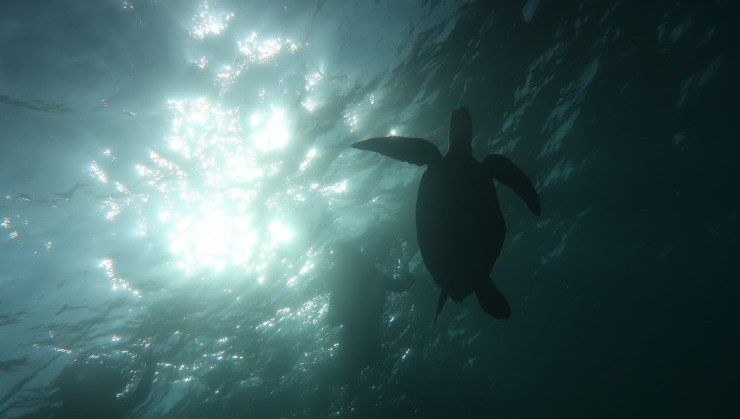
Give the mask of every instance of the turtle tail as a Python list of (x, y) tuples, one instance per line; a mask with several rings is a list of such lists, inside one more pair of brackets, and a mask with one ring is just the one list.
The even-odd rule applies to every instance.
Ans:
[(477, 282), (475, 289), (475, 293), (480, 305), (485, 312), (497, 319), (508, 319), (511, 315), (511, 309), (508, 302), (502, 293), (498, 290), (493, 282), (490, 278), (485, 278), (482, 280)]
[(448, 294), (443, 290), (441, 290), (437, 305), (436, 312), (434, 320), (435, 323), (437, 323), (438, 316), (439, 316), (448, 297)]

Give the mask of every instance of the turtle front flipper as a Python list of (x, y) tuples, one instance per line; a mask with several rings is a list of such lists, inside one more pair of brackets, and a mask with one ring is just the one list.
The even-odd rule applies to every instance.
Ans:
[(491, 154), (485, 158), (482, 164), (486, 174), (499, 181), (511, 189), (523, 199), (532, 213), (540, 216), (541, 208), (539, 198), (537, 192), (529, 179), (511, 160), (504, 156), (496, 154)]
[(441, 290), (440, 293), (436, 310), (435, 318), (434, 320), (436, 324), (439, 315), (442, 310), (445, 303), (448, 297), (447, 293), (443, 290)]
[(511, 315), (511, 309), (508, 302), (502, 293), (498, 290), (493, 282), (490, 278), (485, 278), (475, 284), (475, 293), (480, 305), (485, 312), (497, 319), (508, 319)]
[(436, 146), (425, 139), (390, 136), (392, 137), (385, 137), (373, 138), (352, 144), (351, 147), (362, 150), (373, 151), (388, 157), (418, 165), (427, 165), (432, 163), (441, 159), (441, 154)]

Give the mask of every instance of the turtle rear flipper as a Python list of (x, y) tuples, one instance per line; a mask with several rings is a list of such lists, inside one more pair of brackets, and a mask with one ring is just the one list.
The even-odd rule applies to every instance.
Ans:
[(480, 305), (485, 312), (497, 319), (508, 319), (511, 315), (511, 309), (508, 302), (502, 293), (498, 290), (493, 282), (490, 278), (485, 278), (484, 280), (478, 281), (475, 287), (475, 293)]
[(437, 305), (435, 317), (434, 321), (437, 322), (438, 317), (441, 312), (448, 297), (448, 294), (443, 290), (441, 290)]

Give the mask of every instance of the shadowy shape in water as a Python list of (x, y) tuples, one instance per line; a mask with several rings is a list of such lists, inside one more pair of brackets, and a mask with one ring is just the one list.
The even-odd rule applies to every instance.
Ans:
[(329, 264), (326, 280), (330, 290), (330, 296), (327, 320), (331, 326), (341, 326), (339, 347), (337, 357), (337, 365), (342, 381), (357, 374), (365, 367), (378, 361), (381, 351), (381, 321), (387, 292), (404, 292), (412, 285), (414, 279), (413, 274), (407, 274), (396, 280), (380, 272), (364, 258), (358, 246), (348, 243), (340, 243), (332, 247), (329, 254)]
[(424, 139), (400, 137), (373, 138), (353, 144), (353, 148), (371, 151), (399, 160), (414, 164), (427, 166), (419, 186), (416, 208), (417, 237), (423, 259), (436, 284), (441, 288), (435, 318), (435, 322), (448, 297), (459, 303), (471, 293), (475, 293), (483, 310), (495, 318), (505, 319), (510, 317), (511, 311), (508, 301), (496, 287), (489, 275), (501, 250), (507, 232), (494, 184), (494, 179), (509, 187), (522, 198), (534, 214), (541, 215), (540, 203), (536, 190), (526, 175), (510, 160), (502, 155), (492, 154), (479, 163), (472, 155), (472, 122), (468, 108), (460, 107), (451, 114), (448, 152), (444, 157), (435, 145)]
[(53, 113), (64, 113), (70, 110), (66, 104), (62, 103), (52, 103), (40, 100), (26, 100), (16, 99), (7, 95), (0, 95), (0, 103), (9, 106), (37, 111)]
[(54, 198), (50, 199), (46, 199), (23, 193), (16, 196), (15, 199), (32, 204), (38, 204), (38, 205), (55, 207), (64, 202), (70, 201), (79, 189), (90, 186), (91, 185), (82, 181), (83, 180), (78, 180), (72, 187), (62, 192), (54, 193)]
[(28, 364), (28, 356), (24, 356), (20, 358), (11, 359), (6, 361), (0, 361), (0, 371), (7, 373), (15, 370)]
[(135, 390), (125, 397), (118, 396), (124, 392), (129, 381), (119, 369), (93, 360), (80, 361), (64, 369), (54, 382), (56, 392), (52, 397), (53, 405), (22, 417), (26, 419), (36, 418), (77, 419), (122, 418), (135, 407), (142, 403), (149, 395), (153, 381), (157, 363), (150, 351), (145, 356), (146, 365), (140, 381)]

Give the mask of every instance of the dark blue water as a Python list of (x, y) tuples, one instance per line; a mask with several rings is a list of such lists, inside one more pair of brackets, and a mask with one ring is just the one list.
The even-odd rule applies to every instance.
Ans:
[[(737, 413), (739, 331), (737, 309), (740, 217), (738, 39), (738, 7), (730, 1), (619, 2), (491, 1), (6, 1), (0, 9), (0, 417), (65, 417), (72, 402), (98, 417), (184, 418), (379, 417), (727, 417)], [(530, 176), (542, 200), (543, 216), (532, 215), (518, 196), (502, 186), (497, 187), (509, 233), (492, 276), (513, 307), (511, 320), (493, 320), (471, 296), (461, 304), (449, 302), (433, 324), (438, 291), (422, 263), (415, 236), (414, 205), (422, 168), (348, 148), (354, 141), (392, 134), (425, 138), (446, 151), (449, 113), (462, 104), (472, 109), (474, 157), (504, 153)], [(111, 375), (83, 375), (81, 381), (64, 384), (62, 372), (86, 367), (104, 367)], [(145, 369), (154, 362), (157, 371), (142, 399), (121, 408), (147, 380)], [(335, 260), (338, 243), (351, 249), (345, 262)], [(379, 278), (402, 289), (386, 290)], [(98, 394), (111, 387), (111, 401)]]

